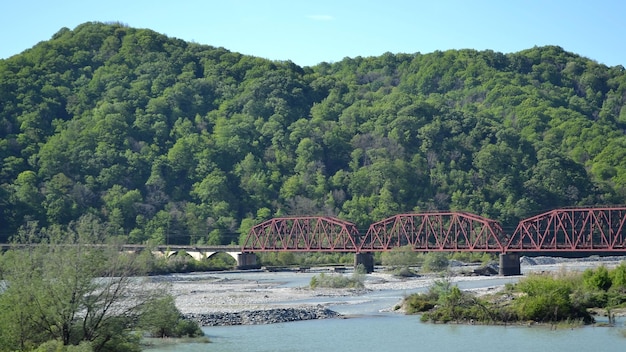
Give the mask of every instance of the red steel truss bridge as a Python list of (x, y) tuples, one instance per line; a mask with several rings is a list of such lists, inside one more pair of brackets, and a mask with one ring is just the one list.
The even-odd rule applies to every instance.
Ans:
[(626, 254), (626, 207), (589, 207), (556, 209), (522, 220), (512, 234), (506, 234), (497, 221), (466, 212), (434, 212), (399, 214), (372, 224), (365, 234), (361, 234), (354, 224), (337, 218), (322, 216), (284, 217), (271, 219), (255, 226), (251, 229), (242, 248), (243, 253), (279, 251), (308, 252), (348, 252), (361, 253), (391, 250), (396, 247), (409, 246), (415, 251), (423, 252), (438, 251), (454, 252), (543, 253), (605, 253)]
[(242, 249), (243, 252), (288, 251), (303, 252), (358, 252), (360, 249), (359, 245), (361, 237), (356, 226), (346, 221), (331, 217), (302, 216), (304, 217), (290, 217), (274, 218), (257, 225), (250, 230)]

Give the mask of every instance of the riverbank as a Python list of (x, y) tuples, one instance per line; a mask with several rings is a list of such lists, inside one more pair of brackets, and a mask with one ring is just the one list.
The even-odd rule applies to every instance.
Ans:
[[(364, 282), (365, 288), (360, 290), (332, 289), (308, 289), (310, 278), (328, 269), (312, 268), (311, 272), (267, 273), (262, 271), (238, 273), (205, 273), (163, 276), (163, 280), (170, 283), (170, 289), (176, 300), (176, 305), (183, 314), (195, 318), (204, 326), (219, 325), (264, 324), (309, 319), (324, 319), (340, 316), (327, 307), (332, 306), (364, 304), (369, 295), (384, 291), (397, 293), (398, 299), (376, 308), (379, 312), (392, 311), (405, 295), (411, 292), (430, 287), (434, 281), (442, 279), (440, 274), (432, 274), (409, 278), (399, 278), (381, 270), (367, 275)], [(539, 258), (522, 258), (522, 273), (564, 270), (578, 271), (603, 265), (610, 267), (619, 264), (625, 257), (594, 258), (579, 260), (537, 257)], [(472, 266), (457, 265), (446, 278), (455, 284), (471, 286), (472, 281), (480, 281), (480, 287), (464, 289), (480, 294), (493, 292), (504, 287), (501, 276), (466, 276), (462, 273), (471, 272)], [(329, 311), (323, 314), (318, 314), (320, 308)]]

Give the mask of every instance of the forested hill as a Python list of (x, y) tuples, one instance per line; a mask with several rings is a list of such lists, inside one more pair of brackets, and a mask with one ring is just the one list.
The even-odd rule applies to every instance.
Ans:
[(105, 225), (109, 236), (119, 236), (132, 243), (211, 244), (234, 242), (254, 224), (272, 217), (290, 215), (335, 215), (365, 228), (371, 223), (400, 212), (455, 209), (481, 214), (513, 227), (520, 218), (559, 206), (623, 204), (626, 187), (626, 74), (622, 66), (608, 67), (555, 46), (537, 47), (509, 55), (491, 51), (455, 50), (425, 54), (385, 54), (379, 57), (355, 58), (307, 67), (242, 55), (220, 48), (186, 42), (150, 31), (117, 24), (85, 23), (72, 30), (63, 28), (50, 39), (0, 63), (0, 242), (28, 223), (49, 228), (84, 221)]

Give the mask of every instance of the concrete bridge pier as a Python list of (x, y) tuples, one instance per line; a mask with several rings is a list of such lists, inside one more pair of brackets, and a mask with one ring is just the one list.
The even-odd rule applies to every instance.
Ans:
[(374, 272), (374, 255), (370, 252), (366, 253), (356, 253), (355, 255), (354, 268), (355, 266), (355, 270), (359, 264), (363, 264), (367, 273), (370, 273)]
[(499, 257), (499, 274), (502, 276), (510, 276), (521, 275), (521, 270), (520, 257), (519, 253), (501, 253)]
[(253, 253), (238, 253), (237, 258), (237, 269), (256, 269), (260, 268), (259, 264), (257, 264), (257, 258), (255, 254)]

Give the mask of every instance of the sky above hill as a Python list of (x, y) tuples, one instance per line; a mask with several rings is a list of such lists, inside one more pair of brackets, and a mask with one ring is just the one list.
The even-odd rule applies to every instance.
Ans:
[(378, 56), (386, 52), (399, 53), (429, 53), (436, 50), (463, 49), (491, 50), (508, 53), (545, 45), (558, 45), (569, 51), (610, 66), (626, 65), (626, 47), (623, 43), (626, 32), (626, 0), (533, 0), (517, 1), (495, 0), (308, 0), (111, 0), (103, 1), (81, 0), (22, 0), (3, 2), (0, 14), (0, 59), (7, 58), (50, 38), (62, 27), (73, 29), (79, 24), (90, 21), (119, 22), (138, 28), (148, 28), (171, 37), (224, 48), (236, 52), (276, 60), (290, 60), (301, 66), (309, 66), (324, 62), (337, 62), (345, 57)]

